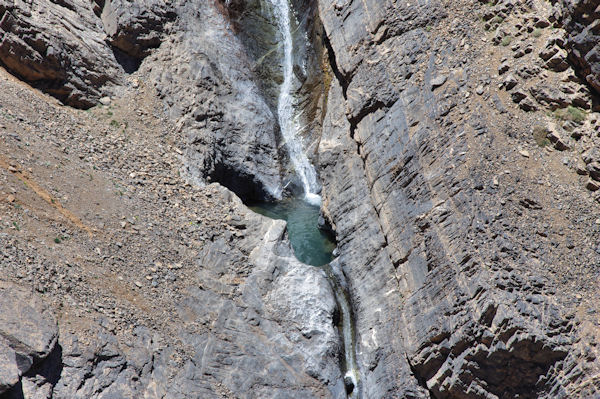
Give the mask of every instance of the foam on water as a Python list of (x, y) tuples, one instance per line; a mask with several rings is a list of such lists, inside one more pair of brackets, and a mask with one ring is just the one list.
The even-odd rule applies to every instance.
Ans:
[(284, 79), (281, 85), (278, 100), (278, 119), (289, 157), (297, 175), (301, 180), (307, 202), (314, 204), (320, 204), (320, 198), (317, 194), (319, 190), (316, 171), (307, 156), (303, 145), (300, 133), (301, 129), (299, 125), (293, 98), (293, 81), (294, 77), (293, 64), (293, 41), (291, 28), (290, 11), (288, 0), (271, 0), (274, 10), (274, 16), (277, 22), (279, 30), (282, 36), (283, 54), (282, 66)]

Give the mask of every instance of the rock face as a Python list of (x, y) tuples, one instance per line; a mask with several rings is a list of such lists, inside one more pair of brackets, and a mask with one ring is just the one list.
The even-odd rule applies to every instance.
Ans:
[[(161, 43), (162, 36), (167, 23), (174, 19), (176, 15), (171, 7), (170, 2), (155, 0), (144, 1), (118, 0), (109, 0), (104, 2), (101, 13), (101, 17), (108, 41), (112, 46), (135, 60), (140, 61), (149, 54), (151, 49), (157, 48)], [(116, 57), (123, 59), (123, 56), (117, 53)]]
[(232, 31), (224, 6), (207, 2), (119, 1), (86, 2), (78, 0), (60, 2), (37, 2), (30, 6), (9, 1), (0, 4), (0, 62), (15, 75), (72, 106), (86, 108), (96, 105), (102, 97), (118, 93), (126, 82), (127, 74), (135, 71), (151, 49), (158, 47), (173, 21), (177, 19), (176, 31), (149, 65), (147, 72), (166, 101), (172, 117), (179, 119), (180, 128), (185, 129), (189, 138), (186, 148), (188, 171), (191, 177), (203, 182), (218, 181), (246, 199), (271, 199), (281, 196), (278, 135), (276, 119), (259, 89), (245, 48)]
[(568, 34), (566, 45), (570, 50), (569, 58), (576, 66), (578, 71), (590, 85), (600, 92), (600, 34), (598, 28), (600, 17), (600, 10), (596, 1), (590, 0), (562, 0), (557, 2), (559, 18), (561, 18), (561, 22)]
[[(239, 199), (223, 188), (214, 187), (214, 194), (223, 205), (233, 207), (238, 217), (243, 217), (247, 237), (234, 247), (222, 237), (208, 244), (199, 256), (196, 269), (203, 287), (191, 287), (181, 296), (177, 305), (182, 322), (176, 336), (166, 341), (144, 326), (134, 327), (126, 344), (121, 343), (110, 329), (107, 319), (89, 326), (85, 338), (69, 331), (58, 332), (56, 322), (39, 300), (19, 288), (2, 284), (0, 300), (0, 371), (0, 388), (7, 398), (139, 398), (187, 398), (252, 397), (345, 398), (345, 389), (339, 366), (340, 340), (334, 322), (336, 306), (333, 293), (323, 270), (302, 264), (294, 258), (286, 235), (285, 222), (265, 218), (246, 209)], [(193, 355), (183, 357), (171, 343), (176, 340)]]
[[(449, 22), (444, 6), (436, 1), (400, 2), (320, 2), (320, 13), (330, 45), (332, 63), (338, 82), (331, 88), (320, 151), (321, 171), (324, 182), (324, 210), (336, 232), (342, 266), (348, 278), (356, 315), (358, 356), (365, 397), (505, 398), (512, 397), (561, 397), (578, 393), (577, 380), (589, 378), (571, 372), (582, 356), (576, 337), (581, 335), (568, 294), (561, 295), (560, 280), (547, 274), (548, 264), (554, 264), (553, 272), (569, 270), (569, 264), (554, 260), (557, 254), (548, 247), (531, 248), (525, 226), (518, 221), (524, 211), (500, 205), (515, 192), (501, 188), (495, 183), (486, 188), (507, 155), (491, 147), (492, 142), (505, 140), (495, 127), (505, 111), (500, 100), (487, 96), (485, 106), (470, 96), (485, 94), (486, 70), (465, 62), (475, 41), (467, 16), (478, 11), (467, 3), (453, 10), (457, 18)], [(537, 213), (543, 207), (533, 200), (537, 212), (528, 201), (518, 208)], [(592, 246), (578, 248), (588, 260), (594, 258)], [(527, 197), (526, 184), (517, 176), (519, 195)], [(469, 166), (477, 152), (477, 171)], [(588, 392), (597, 392), (597, 387), (591, 385)]]
[(48, 357), (52, 357), (51, 353), (56, 350), (58, 331), (56, 321), (50, 310), (45, 306), (41, 300), (22, 287), (2, 282), (0, 286), (0, 395), (21, 382), (21, 377), (37, 367)]
[(164, 26), (175, 16), (167, 3), (160, 1), (102, 1), (94, 2), (77, 0), (49, 1), (34, 2), (28, 5), (24, 2), (4, 1), (0, 3), (0, 62), (15, 75), (54, 96), (66, 104), (79, 108), (88, 108), (96, 104), (101, 97), (116, 93), (119, 86), (124, 84), (126, 72), (134, 71), (150, 49), (160, 45)]
[[(326, 91), (323, 72), (324, 52), (322, 37), (322, 28), (319, 21), (316, 2), (291, 2), (290, 26), (294, 49), (293, 58), (293, 75), (291, 83), (292, 99), (296, 112), (298, 132), (304, 143), (308, 157), (315, 160), (320, 137), (326, 98)], [(252, 80), (257, 87), (262, 101), (266, 102), (278, 122), (277, 114), (280, 91), (280, 86), (284, 80), (283, 69), (284, 49), (281, 45), (283, 38), (276, 20), (272, 0), (234, 1), (223, 2), (223, 9), (231, 26), (242, 45), (246, 58), (239, 66), (252, 72)], [(279, 133), (279, 127), (276, 127), (278, 146), (278, 156), (280, 160), (283, 185), (292, 192), (302, 188), (293, 185), (297, 177)]]
[[(551, 25), (547, 18), (529, 16), (537, 2), (505, 0), (483, 5), (470, 1), (317, 1), (317, 6), (294, 0), (299, 26), (311, 25), (295, 61), (296, 93), (313, 123), (308, 132), (323, 181), (323, 213), (339, 241), (334, 270), (347, 285), (355, 318), (358, 380), (354, 387), (361, 398), (542, 398), (599, 396), (596, 289), (590, 283), (599, 277), (597, 205), (587, 191), (577, 191), (575, 174), (560, 168), (573, 162), (566, 154), (561, 159), (546, 143), (565, 154), (579, 142), (593, 143), (592, 134), (580, 132), (599, 123), (586, 113), (594, 104), (571, 73), (564, 41), (588, 82), (597, 88), (595, 2), (561, 2), (567, 39), (556, 33), (533, 32)], [(137, 245), (159, 246), (166, 237), (182, 245), (167, 250), (169, 259), (195, 250), (186, 275), (194, 283), (175, 284), (176, 274), (148, 257), (149, 265), (135, 265), (147, 280), (110, 285), (111, 296), (129, 283), (125, 302), (146, 296), (170, 303), (166, 321), (151, 328), (120, 310), (114, 300), (97, 312), (121, 321), (118, 331), (103, 317), (82, 326), (63, 326), (67, 311), (61, 312), (61, 331), (41, 301), (15, 285), (0, 284), (0, 393), (7, 398), (77, 398), (348, 397), (341, 369), (338, 309), (324, 271), (301, 264), (293, 257), (283, 224), (251, 213), (229, 189), (244, 199), (274, 199), (281, 195), (286, 168), (274, 109), (278, 74), (276, 38), (265, 1), (142, 0), (0, 2), (0, 60), (12, 73), (74, 106), (89, 107), (106, 95), (124, 89), (129, 72), (154, 88), (175, 131), (186, 177), (202, 186), (193, 214), (174, 211), (181, 203), (167, 203), (177, 179), (164, 170), (154, 177), (151, 162), (127, 174), (128, 196), (165, 200), (178, 235), (152, 235), (157, 222), (124, 217), (117, 237), (138, 237)], [(110, 194), (117, 185), (119, 154), (109, 153), (126, 142), (114, 128), (109, 138), (89, 136), (80, 155), (110, 174)], [(65, 294), (78, 284), (91, 291), (91, 279), (76, 281), (52, 270), (76, 270), (69, 264), (28, 273), (29, 283), (42, 293), (51, 288)], [(120, 242), (102, 247), (83, 243), (95, 271), (100, 265), (115, 273), (128, 261), (127, 246)], [(598, 190), (600, 167), (598, 151), (588, 146), (575, 170), (590, 178), (588, 188)], [(20, 255), (5, 232), (7, 271), (34, 260)], [(23, 162), (0, 167), (10, 183), (25, 175)], [(510, 49), (509, 55), (487, 62), (490, 43)], [(2, 195), (2, 209), (18, 209), (16, 195)], [(147, 209), (166, 217), (166, 210), (146, 204), (134, 209), (143, 217)], [(220, 220), (209, 232), (197, 227), (210, 216)], [(543, 117), (555, 117), (555, 130), (535, 125)], [(323, 39), (327, 59), (308, 44)], [(550, 74), (565, 85), (536, 84)], [(47, 239), (27, 239), (32, 247), (47, 247)], [(320, 68), (332, 72), (321, 79), (311, 76)], [(173, 283), (157, 297), (159, 281)], [(14, 133), (15, 148), (21, 149), (21, 139)], [(508, 28), (502, 22), (523, 17)], [(93, 156), (97, 144), (107, 153)], [(20, 230), (15, 220), (5, 229)], [(543, 108), (560, 112), (543, 116)], [(74, 307), (84, 306), (65, 295)], [(71, 140), (86, 139), (71, 132)]]
[(0, 4), (0, 60), (6, 68), (24, 80), (60, 99), (67, 104), (77, 107), (88, 108), (96, 103), (101, 96), (111, 93), (116, 85), (122, 82), (121, 68), (111, 50), (102, 39), (101, 21), (94, 13), (90, 2), (68, 0), (63, 2), (41, 1), (26, 5), (20, 2), (4, 1)]
[[(188, 138), (186, 145), (186, 172), (198, 181), (219, 182), (245, 199), (272, 199), (281, 196), (278, 134), (276, 117), (262, 95), (255, 81), (251, 63), (241, 42), (232, 32), (232, 27), (223, 11), (203, 1), (193, 2), (183, 2), (178, 9), (179, 16), (177, 31), (143, 67), (154, 82), (160, 95), (164, 96), (171, 117), (177, 120), (177, 127), (185, 132)], [(153, 68), (158, 63), (161, 68)]]

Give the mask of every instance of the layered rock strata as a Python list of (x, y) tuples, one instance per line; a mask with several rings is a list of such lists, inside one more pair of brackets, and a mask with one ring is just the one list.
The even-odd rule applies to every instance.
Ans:
[[(454, 19), (448, 16), (449, 4), (428, 1), (392, 2), (320, 2), (320, 12), (330, 45), (331, 57), (338, 83), (331, 91), (320, 152), (324, 191), (324, 209), (336, 231), (341, 254), (339, 259), (349, 281), (357, 321), (358, 355), (366, 397), (433, 397), (437, 398), (558, 397), (582, 393), (580, 385), (585, 380), (587, 395), (597, 391), (597, 383), (590, 374), (573, 371), (586, 362), (579, 341), (584, 333), (572, 307), (572, 295), (556, 276), (570, 271), (571, 260), (560, 260), (561, 254), (543, 242), (533, 249), (523, 219), (535, 224), (536, 212), (551, 217), (552, 202), (544, 201), (526, 188), (525, 171), (511, 168), (504, 183), (498, 183), (498, 170), (531, 154), (510, 149), (510, 133), (497, 127), (520, 129), (510, 123), (500, 97), (485, 93), (486, 68), (471, 61), (483, 56), (468, 15), (479, 11), (475, 5), (452, 3)], [(584, 267), (596, 258), (591, 242), (575, 249), (581, 257), (577, 264)], [(593, 227), (590, 219), (578, 235)], [(517, 199), (516, 206), (504, 205)]]
[[(552, 116), (543, 112), (583, 107), (589, 122), (577, 124), (576, 132), (595, 124), (594, 100), (571, 75), (569, 59), (592, 86), (596, 85), (594, 2), (562, 2), (567, 54), (559, 34), (537, 33), (549, 44), (541, 50), (533, 32), (552, 22), (530, 14), (548, 15), (545, 2), (509, 0), (483, 4), (466, 1), (340, 1), (318, 1), (332, 75), (322, 133), (318, 155), (323, 183), (323, 211), (340, 244), (334, 267), (345, 274), (355, 316), (358, 373), (357, 396), (424, 398), (594, 397), (598, 395), (597, 299), (598, 251), (597, 204), (575, 173), (568, 150), (580, 146), (552, 137), (553, 150), (535, 128)], [(23, 110), (1, 114), (3, 131), (10, 129), (9, 153), (22, 154), (42, 136), (62, 152), (80, 154), (73, 162), (110, 186), (126, 185), (137, 202), (126, 210), (145, 215), (158, 215), (139, 239), (139, 224), (124, 237), (151, 253), (155, 246), (168, 248), (156, 258), (172, 258), (193, 241), (194, 262), (161, 271), (149, 256), (143, 262), (152, 264), (148, 281), (130, 283), (132, 292), (146, 292), (164, 308), (165, 324), (157, 323), (158, 315), (130, 302), (130, 292), (118, 301), (95, 285), (97, 275), (81, 280), (67, 278), (79, 267), (38, 261), (48, 242), (17, 238), (17, 219), (1, 237), (4, 274), (29, 286), (3, 285), (0, 303), (0, 391), (8, 397), (73, 398), (140, 397), (345, 397), (334, 296), (322, 271), (296, 262), (286, 241), (284, 224), (251, 214), (228, 190), (205, 184), (216, 180), (244, 198), (274, 198), (281, 190), (280, 144), (269, 81), (257, 69), (257, 62), (270, 43), (248, 45), (257, 25), (243, 25), (244, 10), (255, 9), (258, 2), (150, 1), (0, 3), (0, 61), (17, 76), (77, 107), (90, 107), (102, 96), (152, 83), (175, 130), (160, 129), (153, 143), (129, 144), (140, 138), (113, 139), (118, 132), (62, 131), (74, 122), (55, 109), (48, 114), (62, 124), (47, 131), (43, 121), (29, 122), (25, 116), (45, 109), (46, 101), (21, 91), (13, 99)], [(202, 186), (181, 197), (171, 189), (147, 187), (155, 179), (184, 187), (184, 181), (170, 170), (156, 178), (156, 163), (127, 165), (132, 152), (177, 157), (164, 151), (170, 138), (178, 142), (186, 176)], [(130, 243), (96, 242), (74, 235), (95, 268), (138, 274)], [(88, 325), (57, 329), (55, 319), (70, 319), (57, 308), (54, 316), (30, 294), (32, 286), (60, 309), (62, 298), (78, 297), (75, 306), (104, 315)], [(600, 175), (592, 132), (579, 135), (585, 147), (581, 171), (593, 184)], [(317, 119), (323, 109), (321, 87), (329, 85), (326, 78), (302, 86), (298, 93)], [(542, 69), (564, 75), (567, 94), (531, 82), (548, 77)], [(22, 161), (2, 167), (3, 182), (21, 187)], [(19, 190), (1, 198), (17, 213)], [(295, 4), (308, 21), (316, 17), (312, 7)], [(173, 216), (179, 207), (201, 209), (201, 216), (184, 213)], [(212, 218), (221, 220), (207, 231), (195, 226)], [(517, 15), (526, 21), (507, 28), (502, 22)], [(511, 50), (500, 58), (489, 43)], [(535, 56), (541, 66), (516, 64)], [(308, 36), (320, 39), (316, 20)], [(14, 317), (36, 327), (25, 331)], [(297, 61), (297, 78), (302, 81), (303, 70)], [(63, 172), (58, 165), (50, 182)], [(132, 329), (115, 331), (113, 323)], [(162, 287), (157, 276), (172, 284)]]

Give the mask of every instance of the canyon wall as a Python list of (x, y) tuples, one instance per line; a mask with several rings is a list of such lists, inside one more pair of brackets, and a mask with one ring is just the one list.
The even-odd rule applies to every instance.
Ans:
[[(340, 0), (311, 3), (294, 2), (298, 18), (297, 95), (308, 125), (306, 141), (323, 183), (323, 215), (335, 233), (339, 248), (332, 267), (346, 276), (355, 320), (359, 381), (354, 395), (366, 398), (490, 398), (595, 397), (599, 390), (597, 277), (599, 264), (598, 183), (600, 179), (597, 104), (599, 62), (596, 56), (598, 14), (593, 1), (542, 1)], [(157, 295), (149, 285), (136, 287), (169, 309), (168, 327), (158, 322), (165, 314), (139, 307), (140, 319), (107, 312), (93, 295), (83, 296), (78, 304), (98, 316), (92, 324), (66, 329), (58, 298), (79, 294), (69, 265), (44, 280), (50, 286), (57, 275), (66, 275), (64, 284), (37, 288), (35, 293), (16, 276), (45, 250), (3, 235), (2, 269), (8, 282), (0, 287), (0, 392), (9, 398), (208, 397), (345, 397), (339, 333), (335, 325), (339, 310), (323, 271), (295, 261), (282, 223), (252, 214), (233, 193), (246, 200), (277, 198), (289, 176), (276, 116), (275, 91), (280, 78), (275, 31), (265, 1), (45, 1), (0, 1), (0, 62), (9, 72), (70, 106), (88, 108), (148, 86), (161, 105), (160, 116), (170, 128), (157, 132), (157, 142), (175, 141), (181, 175), (169, 175), (188, 195), (176, 206), (153, 198), (142, 206), (164, 217), (154, 228), (180, 232), (182, 225), (199, 229), (147, 245), (160, 247), (198, 240), (192, 262), (169, 272), (182, 273)], [(136, 172), (114, 162), (106, 167), (107, 182), (134, 180)], [(107, 269), (111, 258), (100, 257), (102, 244), (87, 240), (83, 246)], [(31, 97), (21, 107), (47, 112), (47, 99)], [(86, 131), (69, 145), (78, 149), (93, 132)], [(191, 211), (169, 223), (171, 212), (180, 207)], [(128, 326), (117, 334), (110, 325)], [(132, 258), (126, 266), (143, 268)], [(63, 124), (77, 122), (64, 115)], [(8, 172), (23, 176), (11, 165)]]
[[(583, 332), (573, 306), (575, 292), (563, 284), (573, 269), (589, 267), (592, 274), (597, 260), (593, 240), (567, 249), (578, 256), (563, 256), (557, 244), (534, 238), (551, 219), (554, 206), (573, 217), (568, 208), (572, 197), (555, 193), (559, 185), (549, 183), (542, 191), (531, 187), (548, 172), (523, 162), (530, 154), (517, 150), (533, 139), (520, 113), (512, 111), (495, 92), (494, 64), (484, 60), (491, 46), (477, 36), (477, 19), (470, 17), (485, 12), (490, 5), (422, 0), (410, 3), (397, 1), (320, 2), (320, 13), (330, 45), (330, 54), (337, 81), (331, 90), (320, 150), (321, 171), (324, 184), (324, 210), (338, 236), (341, 263), (350, 283), (358, 334), (358, 355), (365, 397), (505, 398), (512, 397), (565, 397), (593, 395), (598, 391), (593, 377), (576, 369), (591, 361), (585, 355)], [(589, 218), (580, 231), (567, 234), (581, 236), (596, 230)], [(582, 72), (592, 84), (595, 74), (589, 66)], [(543, 201), (550, 195), (557, 202)], [(513, 1), (508, 9), (519, 6)]]

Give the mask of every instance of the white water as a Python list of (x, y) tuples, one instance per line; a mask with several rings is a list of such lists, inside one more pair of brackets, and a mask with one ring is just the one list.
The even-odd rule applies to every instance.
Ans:
[(319, 189), (316, 172), (305, 153), (301, 138), (292, 95), (292, 86), (294, 77), (293, 66), (293, 43), (290, 20), (290, 10), (288, 0), (271, 0), (274, 10), (274, 15), (282, 36), (284, 53), (283, 62), (283, 73), (284, 79), (281, 85), (278, 101), (278, 119), (286, 147), (293, 166), (303, 185), (305, 200), (314, 205), (320, 205), (321, 197), (317, 194)]

